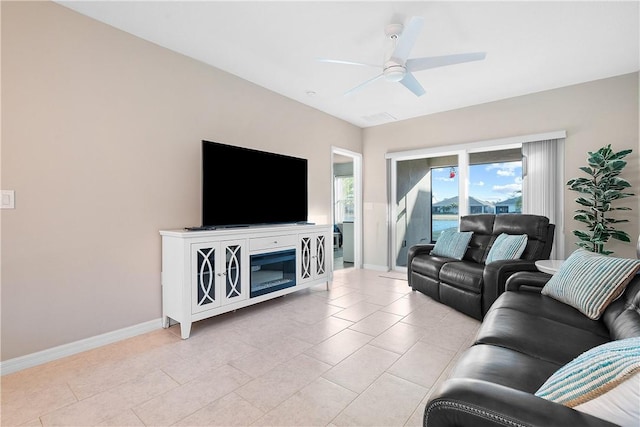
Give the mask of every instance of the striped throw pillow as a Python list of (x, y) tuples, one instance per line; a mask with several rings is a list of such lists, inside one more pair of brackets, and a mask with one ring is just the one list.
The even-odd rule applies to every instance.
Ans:
[(583, 249), (578, 249), (568, 257), (566, 261), (561, 265), (557, 273), (546, 283), (541, 292), (546, 295), (574, 307), (593, 320), (599, 319), (607, 306), (619, 296), (636, 273), (640, 268), (640, 260), (619, 258), (593, 253)]
[(473, 232), (461, 232), (448, 230), (444, 230), (438, 238), (431, 252), (431, 255), (443, 256), (460, 260), (462, 259), (466, 251)]
[(606, 420), (622, 427), (638, 427), (640, 418), (640, 382), (640, 372), (637, 372), (620, 384), (611, 390), (598, 397), (576, 406), (572, 409)]
[[(637, 399), (640, 394), (640, 390), (636, 390), (640, 371), (640, 337), (634, 337), (610, 342), (591, 349), (583, 353), (554, 373), (536, 392), (536, 396), (555, 402), (615, 423), (621, 425), (637, 425), (638, 417), (640, 413), (640, 406)], [(616, 390), (631, 392), (631, 396), (616, 396)], [(636, 387), (626, 387), (626, 383), (635, 384)]]
[(528, 237), (526, 234), (520, 235), (509, 235), (505, 233), (501, 233), (496, 239), (489, 251), (485, 264), (500, 260), (513, 259), (519, 259), (524, 251), (528, 241)]

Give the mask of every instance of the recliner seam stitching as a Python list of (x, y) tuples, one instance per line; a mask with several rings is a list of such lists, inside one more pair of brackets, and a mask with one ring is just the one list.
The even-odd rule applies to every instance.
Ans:
[(499, 422), (506, 426), (519, 427), (526, 427), (526, 424), (522, 424), (521, 422), (502, 416), (496, 412), (488, 411), (472, 405), (460, 403), (460, 402), (448, 400), (439, 400), (432, 403), (427, 409), (425, 416), (425, 425), (427, 425), (429, 414), (435, 409), (439, 409), (442, 407), (447, 407), (452, 409), (479, 416), (485, 419)]

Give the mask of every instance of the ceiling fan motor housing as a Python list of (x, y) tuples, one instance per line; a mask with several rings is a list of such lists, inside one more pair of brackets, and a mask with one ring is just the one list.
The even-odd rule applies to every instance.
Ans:
[(388, 61), (386, 61), (384, 67), (383, 72), (385, 80), (392, 82), (398, 82), (402, 80), (405, 76), (406, 72), (406, 67), (402, 64), (396, 61), (393, 58)]

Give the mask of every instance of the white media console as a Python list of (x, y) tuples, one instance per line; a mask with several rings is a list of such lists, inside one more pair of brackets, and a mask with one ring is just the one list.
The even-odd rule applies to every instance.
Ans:
[(162, 317), (163, 327), (167, 328), (171, 319), (180, 323), (182, 339), (188, 339), (192, 322), (218, 315), (319, 284), (328, 283), (331, 278), (330, 263), (330, 249), (332, 229), (329, 225), (304, 225), (261, 226), (199, 231), (171, 230), (160, 231), (162, 238)]

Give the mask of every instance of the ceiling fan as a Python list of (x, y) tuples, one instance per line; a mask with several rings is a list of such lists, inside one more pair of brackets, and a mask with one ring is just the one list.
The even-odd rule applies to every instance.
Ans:
[(414, 76), (413, 72), (444, 66), (474, 61), (483, 60), (486, 56), (486, 52), (478, 52), (417, 58), (408, 58), (409, 54), (415, 43), (424, 23), (424, 17), (415, 16), (410, 19), (406, 29), (403, 24), (390, 24), (385, 29), (385, 33), (392, 41), (393, 47), (382, 66), (341, 60), (325, 59), (317, 59), (322, 62), (372, 67), (382, 69), (382, 73), (345, 92), (345, 96), (351, 94), (380, 79), (384, 79), (390, 82), (399, 82), (418, 97), (425, 94), (425, 90)]

